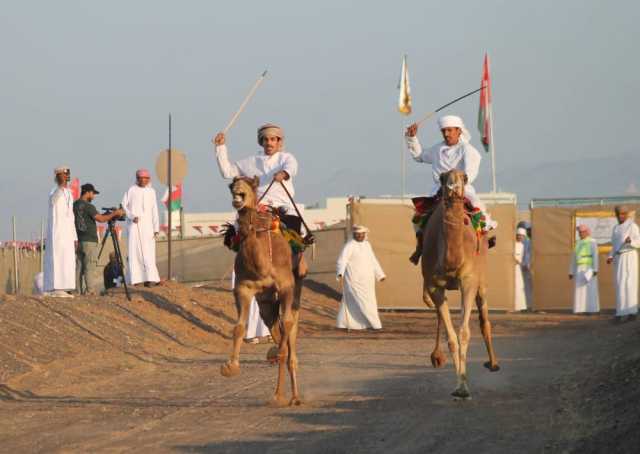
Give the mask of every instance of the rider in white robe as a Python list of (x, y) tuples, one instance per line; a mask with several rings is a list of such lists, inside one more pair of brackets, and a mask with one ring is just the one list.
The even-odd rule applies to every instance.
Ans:
[(573, 313), (595, 313), (600, 312), (598, 288), (598, 246), (596, 241), (590, 237), (590, 229), (585, 225), (581, 225), (577, 227), (580, 238), (576, 243), (570, 267), (569, 278), (574, 280), (575, 284)]
[(65, 290), (72, 290), (76, 288), (75, 267), (76, 269), (75, 247), (77, 236), (75, 228), (73, 208), (73, 197), (71, 191), (66, 187), (70, 176), (68, 167), (59, 167), (54, 170), (57, 185), (50, 193), (48, 207), (47, 240), (45, 248), (44, 269), (44, 289), (50, 296), (69, 297)]
[(439, 126), (445, 135), (445, 129), (456, 128), (460, 130), (459, 137), (455, 144), (448, 145), (447, 140), (452, 140), (447, 138), (429, 148), (423, 150), (416, 134), (418, 125), (413, 125), (407, 130), (406, 138), (408, 149), (415, 162), (431, 164), (433, 184), (427, 196), (434, 197), (440, 189), (440, 175), (454, 169), (463, 171), (467, 176), (467, 183), (464, 189), (465, 196), (473, 206), (480, 209), (486, 215), (486, 226), (488, 230), (497, 227), (497, 223), (491, 219), (485, 205), (477, 195), (473, 183), (478, 176), (481, 160), (481, 155), (470, 143), (470, 135), (460, 117), (450, 115), (439, 118)]
[(149, 184), (150, 174), (147, 170), (141, 169), (136, 172), (137, 183), (129, 188), (122, 199), (122, 206), (126, 213), (127, 220), (128, 252), (128, 265), (126, 271), (127, 282), (132, 285), (140, 283), (151, 285), (160, 281), (159, 274), (156, 263), (156, 244), (155, 239), (159, 231), (159, 221), (156, 192)]
[(375, 255), (369, 242), (365, 239), (368, 228), (361, 226), (353, 226), (354, 238), (346, 243), (337, 261), (337, 276), (343, 283), (343, 295), (337, 318), (337, 327), (357, 330), (369, 328), (378, 329), (382, 328), (379, 316), (375, 291), (375, 281), (383, 281), (386, 277)]
[(612, 235), (612, 249), (606, 263), (613, 263), (616, 289), (616, 317), (636, 315), (638, 311), (638, 255), (637, 250), (640, 246), (640, 231), (629, 211), (626, 207), (616, 207), (616, 214), (620, 223), (614, 227)]

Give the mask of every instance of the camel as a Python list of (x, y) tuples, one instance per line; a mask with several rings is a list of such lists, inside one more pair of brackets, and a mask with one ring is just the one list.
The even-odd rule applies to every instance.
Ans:
[[(239, 357), (252, 298), (255, 296), (260, 308), (260, 316), (269, 329), (276, 345), (268, 354), (268, 359), (276, 357), (279, 366), (277, 384), (271, 406), (300, 405), (297, 377), (298, 362), (296, 349), (302, 280), (301, 273), (292, 271), (292, 255), (290, 245), (279, 232), (272, 230), (273, 216), (269, 213), (258, 213), (256, 192), (259, 182), (259, 178), (236, 177), (229, 186), (233, 199), (232, 204), (238, 213), (238, 224), (241, 244), (235, 260), (236, 280), (234, 294), (238, 315), (237, 322), (233, 330), (233, 348), (229, 360), (221, 366), (221, 374), (227, 378), (240, 374), (240, 364)], [(285, 361), (290, 375), (292, 394), (291, 398), (288, 402), (284, 396), (285, 378)]]
[[(452, 170), (441, 175), (442, 198), (428, 222), (423, 235), (422, 261), (423, 289), (423, 300), (427, 306), (436, 308), (438, 313), (436, 345), (430, 357), (433, 367), (442, 367), (446, 361), (446, 357), (440, 349), (440, 331), (443, 323), (447, 334), (449, 351), (454, 363), (457, 379), (457, 386), (451, 395), (461, 399), (470, 399), (471, 395), (467, 381), (467, 353), (470, 337), (469, 321), (474, 300), (478, 309), (481, 330), (490, 360), (483, 365), (493, 372), (500, 370), (493, 346), (486, 296), (487, 288), (486, 280), (487, 270), (488, 241), (486, 235), (478, 236), (465, 212), (464, 201), (464, 187), (467, 181), (467, 176), (459, 170)], [(445, 294), (445, 290), (452, 290), (460, 288), (462, 296), (462, 321), (458, 335), (454, 328)]]

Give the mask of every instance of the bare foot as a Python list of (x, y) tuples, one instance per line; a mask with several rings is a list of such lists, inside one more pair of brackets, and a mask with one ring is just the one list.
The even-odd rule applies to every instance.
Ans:
[(234, 363), (230, 361), (227, 361), (226, 363), (221, 366), (221, 370), (220, 371), (221, 375), (225, 376), (226, 377), (232, 377), (236, 376), (240, 374), (240, 367), (239, 363)]

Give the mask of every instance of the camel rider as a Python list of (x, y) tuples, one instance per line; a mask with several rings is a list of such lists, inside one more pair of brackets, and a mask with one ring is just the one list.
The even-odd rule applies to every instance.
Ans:
[[(259, 177), (259, 185), (257, 189), (257, 197), (262, 198), (273, 180), (275, 181), (262, 200), (261, 203), (277, 209), (280, 214), (281, 221), (289, 228), (301, 234), (301, 221), (296, 212), (291, 201), (280, 182), (285, 186), (293, 198), (295, 193), (292, 179), (297, 175), (298, 165), (296, 158), (290, 153), (284, 150), (284, 134), (282, 128), (276, 125), (268, 123), (257, 129), (257, 142), (264, 150), (253, 156), (232, 163), (229, 159), (226, 145), (225, 134), (221, 132), (216, 135), (214, 139), (216, 157), (219, 169), (223, 178), (230, 179), (241, 176), (250, 177)], [(302, 273), (303, 260), (300, 260), (300, 273)], [(298, 261), (294, 259), (294, 264)]]
[[(470, 136), (461, 118), (452, 114), (439, 118), (439, 126), (444, 140), (424, 150), (417, 137), (418, 124), (414, 124), (408, 127), (406, 133), (407, 146), (411, 155), (416, 162), (431, 164), (433, 184), (428, 196), (435, 197), (440, 190), (440, 175), (454, 169), (461, 170), (467, 175), (468, 181), (464, 188), (465, 196), (473, 207), (479, 210), (482, 221), (482, 230), (488, 231), (497, 227), (497, 223), (491, 219), (484, 204), (477, 195), (472, 184), (475, 180), (479, 172), (481, 157), (480, 153), (469, 143)], [(417, 232), (418, 244), (416, 250), (410, 259), (414, 264), (418, 264), (422, 251), (422, 233), (420, 225)]]

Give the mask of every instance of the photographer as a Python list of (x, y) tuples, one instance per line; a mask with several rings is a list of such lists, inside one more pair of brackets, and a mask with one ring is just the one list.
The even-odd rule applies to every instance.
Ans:
[[(95, 206), (91, 203), (95, 197), (99, 193), (92, 184), (88, 183), (81, 186), (81, 196), (73, 205), (73, 210), (75, 217), (75, 225), (78, 239), (77, 256), (77, 279), (78, 283), (77, 288), (82, 294), (96, 295), (98, 292), (99, 279), (97, 273), (98, 236), (96, 222), (107, 222), (114, 218), (121, 217), (124, 213), (122, 209), (115, 210), (108, 214), (99, 214)], [(83, 288), (83, 282), (86, 284)]]

